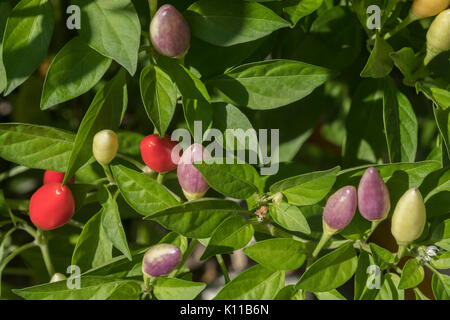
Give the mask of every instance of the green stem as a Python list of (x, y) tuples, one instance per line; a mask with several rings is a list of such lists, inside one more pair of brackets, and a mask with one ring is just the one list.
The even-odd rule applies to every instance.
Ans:
[(48, 242), (43, 230), (38, 228), (37, 231), (37, 236), (36, 241), (39, 246), (44, 262), (50, 278), (52, 277), (55, 272), (55, 269), (51, 260), (51, 259), (48, 246)]
[(332, 234), (324, 231), (315, 249), (312, 254), (312, 258), (315, 259), (318, 255), (327, 241), (331, 238)]
[(158, 5), (158, 1), (156, 0), (148, 0), (150, 12), (150, 19), (152, 19), (157, 10)]
[(157, 181), (159, 184), (163, 184), (163, 182), (165, 174), (163, 173), (158, 173), (157, 177)]
[(377, 221), (372, 221), (371, 228), (370, 232), (366, 235), (365, 234), (364, 239), (365, 241), (368, 240), (373, 233), (376, 229), (378, 226), (383, 220), (375, 220)]
[(225, 283), (226, 284), (230, 282), (230, 278), (225, 264), (223, 258), (221, 254), (217, 254), (216, 257), (223, 274), (224, 275)]
[(392, 30), (388, 32), (384, 35), (384, 39), (386, 40), (388, 39), (406, 27), (413, 22), (419, 19), (419, 18), (410, 11), (410, 12), (407, 17)]
[(403, 258), (407, 252), (407, 249), (408, 245), (400, 244), (399, 243), (399, 247), (397, 253), (396, 260), (397, 262), (401, 260), (402, 256)]
[(120, 158), (132, 164), (138, 168), (142, 171), (147, 167), (138, 161), (128, 156), (121, 154), (117, 154), (116, 157)]
[(1, 273), (8, 263), (12, 260), (18, 255), (26, 250), (36, 246), (36, 244), (34, 241), (23, 245), (14, 250), (13, 252), (4, 259), (2, 261), (0, 264), (0, 273)]
[(0, 174), (0, 183), (8, 178), (13, 177), (19, 174), (29, 170), (29, 168), (22, 166), (18, 166)]
[(110, 165), (103, 165), (102, 163), (102, 166), (104, 170), (106, 176), (111, 184), (114, 184), (115, 182), (109, 166)]
[(67, 224), (82, 229), (84, 228), (84, 224), (78, 221), (76, 221), (72, 219), (73, 220), (69, 220)]

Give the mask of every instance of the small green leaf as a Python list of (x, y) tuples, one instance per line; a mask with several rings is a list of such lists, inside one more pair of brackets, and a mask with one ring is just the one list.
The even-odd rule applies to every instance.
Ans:
[(404, 300), (404, 290), (398, 289), (399, 287), (400, 277), (396, 274), (392, 273), (388, 273), (383, 276), (383, 282), (379, 291), (375, 299), (376, 300)]
[(444, 270), (446, 269), (450, 269), (450, 252), (443, 252), (443, 253), (439, 255), (437, 259), (434, 259), (430, 261), (430, 264), (435, 268)]
[(102, 226), (102, 216), (103, 210), (101, 210), (86, 223), (79, 237), (72, 256), (72, 265), (77, 265), (81, 270), (83, 272), (99, 266), (112, 259), (112, 244)]
[(203, 260), (208, 258), (217, 254), (231, 253), (236, 250), (240, 249), (247, 245), (253, 236), (254, 232), (252, 225), (247, 222), (247, 220), (240, 216), (233, 216), (226, 220), (217, 227), (209, 241), (206, 249), (200, 259)]
[(80, 289), (74, 289), (68, 288), (66, 281), (60, 281), (55, 283), (43, 284), (22, 289), (13, 289), (14, 293), (28, 300), (139, 300), (140, 294), (142, 290), (140, 282), (132, 280), (126, 280), (94, 276), (80, 277)]
[(319, 292), (313, 294), (320, 300), (346, 300), (346, 298), (336, 290), (334, 289), (328, 292)]
[(360, 76), (365, 78), (369, 77), (374, 78), (382, 78), (388, 75), (391, 71), (393, 67), (393, 62), (389, 55), (393, 52), (393, 50), (389, 43), (377, 34), (374, 47), (364, 68), (361, 72)]
[(0, 126), (0, 157), (6, 160), (31, 168), (64, 172), (67, 166), (75, 138), (74, 134), (66, 131), (50, 127), (16, 123), (2, 123)]
[(305, 245), (303, 243), (293, 239), (285, 238), (278, 238), (274, 239), (270, 239), (256, 242), (256, 243), (244, 249), (244, 253), (257, 262), (267, 268), (277, 270), (294, 270), (303, 265), (307, 254)]
[(295, 285), (288, 285), (280, 290), (277, 294), (274, 300), (306, 300), (302, 291), (295, 288)]
[[(3, 39), (4, 33), (0, 31), (0, 93), (3, 92), (7, 84), (6, 71), (3, 62)], [(7, 19), (12, 9), (12, 5), (8, 2), (1, 2), (0, 5), (0, 30), (5, 30), (6, 22), (7, 24)]]
[(228, 70), (224, 74), (208, 81), (206, 84), (213, 88), (213, 102), (225, 102), (230, 103), (236, 106), (243, 106), (257, 110), (267, 110), (281, 107), (301, 99), (307, 96), (315, 89), (320, 86), (328, 80), (335, 76), (336, 72), (325, 68), (298, 61), (290, 60), (279, 60), (275, 59), (245, 64)]
[(146, 111), (149, 118), (158, 131), (158, 132), (163, 137), (174, 115), (177, 100), (177, 93), (176, 88), (167, 74), (157, 66), (149, 65), (143, 69), (140, 76), (140, 87), (142, 100)]
[(153, 179), (146, 175), (121, 165), (111, 166), (112, 173), (122, 195), (128, 204), (135, 210), (142, 215), (147, 216), (159, 211), (178, 204), (178, 200), (172, 195), (170, 191)]
[(450, 276), (445, 274), (438, 273), (434, 273), (432, 277), (432, 289), (436, 300), (450, 300)]
[(156, 280), (154, 286), (154, 295), (160, 300), (192, 300), (198, 296), (203, 290), (207, 286), (204, 283), (188, 281), (180, 279), (174, 278), (161, 277)]
[(400, 281), (398, 285), (398, 289), (406, 289), (413, 288), (419, 285), (424, 279), (425, 274), (423, 268), (416, 259), (409, 259), (403, 268)]
[[(371, 256), (365, 251), (361, 249), (358, 261), (358, 265), (355, 273), (354, 282), (354, 300), (373, 300), (378, 292), (376, 286), (370, 287), (368, 284), (369, 277), (372, 277), (371, 281), (377, 281), (377, 275), (372, 272), (377, 272), (375, 268), (375, 270), (367, 269), (371, 266), (376, 266), (372, 256)], [(380, 273), (381, 276), (381, 270)]]
[(340, 169), (339, 166), (329, 170), (309, 173), (293, 177), (277, 182), (270, 187), (271, 194), (272, 193), (282, 192), (287, 198), (289, 203), (295, 205), (303, 206), (315, 204), (324, 198), (328, 193), (332, 187), (336, 179), (336, 176)]
[(293, 24), (296, 25), (298, 21), (302, 18), (311, 14), (319, 8), (322, 4), (324, 0), (300, 0), (302, 1), (294, 0), (288, 0), (285, 5), (283, 9), (290, 19)]
[(394, 263), (395, 257), (390, 251), (377, 245), (374, 243), (370, 243), (369, 245), (373, 255), (375, 264), (382, 270), (388, 268), (390, 264)]
[(284, 285), (285, 279), (285, 273), (282, 271), (275, 271), (267, 269), (260, 265), (255, 265), (240, 274), (230, 282), (224, 286), (214, 299), (215, 300), (269, 300), (274, 299), (276, 295)]
[(270, 206), (269, 212), (274, 221), (281, 226), (286, 229), (291, 231), (295, 231), (307, 234), (311, 234), (311, 230), (306, 219), (301, 211), (298, 207), (283, 202), (278, 205), (274, 205)]
[(201, 122), (202, 128), (202, 138), (206, 131), (211, 128), (213, 119), (213, 110), (212, 106), (208, 103), (201, 100), (187, 99), (183, 98), (182, 102), (184, 115), (188, 128), (193, 137), (195, 135), (195, 131), (194, 126), (196, 121)]
[(24, 82), (37, 68), (45, 57), (53, 34), (54, 24), (55, 23), (52, 8), (48, 0), (21, 0), (14, 8), (10, 14), (4, 31), (3, 46), (3, 61), (6, 72), (7, 80), (5, 95), (7, 95)]
[(302, 276), (297, 284), (297, 288), (315, 292), (326, 292), (341, 286), (351, 278), (357, 269), (357, 257), (352, 243), (349, 243), (320, 258), (309, 267)]
[(95, 96), (88, 110), (84, 116), (77, 133), (67, 169), (63, 170), (66, 174), (64, 182), (70, 177), (92, 157), (92, 144), (93, 138), (98, 131), (106, 129), (116, 130), (120, 125), (126, 110), (128, 101), (125, 73), (122, 68), (116, 76), (100, 89)]
[(256, 192), (258, 192), (258, 188), (260, 184), (260, 178), (255, 168), (248, 164), (226, 164), (212, 163), (210, 164), (204, 163), (193, 164), (202, 174), (205, 179), (212, 188), (218, 192), (226, 196), (237, 199), (247, 199)]
[(429, 99), (439, 106), (443, 110), (447, 110), (450, 106), (450, 91), (432, 84), (424, 82), (416, 82), (416, 91), (421, 92)]
[(263, 37), (281, 28), (289, 26), (289, 23), (281, 18), (268, 8), (258, 3), (235, 0), (228, 0), (226, 3), (221, 0), (200, 0), (191, 5), (186, 12), (186, 18), (190, 25), (192, 34), (196, 37), (207, 42), (220, 46), (229, 46), (258, 39)]
[(53, 60), (48, 70), (44, 85), (40, 103), (41, 109), (45, 110), (53, 106), (77, 97), (87, 92), (96, 85), (108, 69), (111, 63), (111, 59), (106, 58), (101, 55), (91, 48), (82, 40), (78, 36), (69, 41), (57, 54)]
[(106, 191), (108, 194), (108, 199), (102, 203), (103, 210), (101, 220), (102, 226), (107, 236), (114, 246), (126, 256), (130, 260), (132, 259), (130, 251), (121, 219), (118, 206), (115, 198), (113, 198), (108, 189), (105, 187)]

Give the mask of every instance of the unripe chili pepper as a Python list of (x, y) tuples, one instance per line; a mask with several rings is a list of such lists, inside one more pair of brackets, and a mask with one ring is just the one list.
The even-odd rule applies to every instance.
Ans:
[(424, 18), (434, 16), (438, 14), (447, 8), (450, 4), (450, 0), (414, 0), (414, 1), (411, 8), (411, 12), (417, 17), (421, 19)]
[(118, 138), (115, 132), (111, 130), (102, 130), (97, 133), (94, 137), (93, 142), (93, 154), (98, 163), (102, 165), (108, 165), (115, 157), (117, 153), (118, 149)]
[(429, 28), (426, 36), (427, 40), (427, 51), (426, 56), (424, 60), (424, 64), (426, 65), (439, 54), (446, 51), (450, 50), (450, 9), (448, 9), (443, 11), (436, 17), (432, 23)]
[(166, 135), (162, 138), (157, 134), (152, 134), (143, 138), (140, 145), (141, 157), (145, 164), (151, 169), (159, 173), (165, 173), (173, 170), (177, 168), (177, 164), (173, 162), (172, 157), (172, 149), (179, 143), (176, 141), (172, 141), (170, 136)]
[(159, 244), (150, 248), (145, 254), (143, 258), (142, 268), (143, 274), (152, 277), (158, 277), (169, 273), (175, 269), (181, 261), (182, 257), (182, 254), (180, 250), (177, 246), (169, 244)]
[(183, 153), (178, 164), (177, 174), (179, 182), (185, 195), (188, 200), (194, 200), (203, 197), (203, 196), (209, 188), (208, 184), (201, 173), (192, 163), (195, 162), (199, 162), (211, 159), (211, 157), (207, 150), (200, 144), (195, 143), (187, 148)]
[(379, 173), (374, 167), (369, 167), (364, 173), (360, 181), (358, 188), (358, 205), (359, 211), (363, 217), (370, 221), (379, 221), (386, 218), (390, 210), (390, 198), (388, 189)]
[(60, 227), (69, 221), (73, 216), (75, 209), (75, 203), (74, 198), (70, 189), (67, 185), (63, 186), (59, 183), (50, 183), (42, 186), (32, 195), (29, 206), (30, 218), (34, 225), (45, 230), (51, 230)]
[(392, 217), (391, 226), (391, 232), (399, 245), (407, 245), (420, 237), (425, 226), (426, 220), (426, 211), (423, 199), (420, 191), (416, 188), (411, 188), (403, 194), (397, 203)]
[[(49, 170), (46, 170), (44, 174), (43, 183), (44, 184), (52, 183), (56, 182), (57, 183), (62, 183), (64, 179), (66, 173), (53, 171)], [(69, 183), (74, 183), (74, 177), (71, 177), (68, 182)]]
[(55, 273), (52, 277), (50, 281), (50, 283), (52, 283), (66, 280), (67, 278), (64, 274), (60, 273)]
[(163, 55), (174, 58), (182, 57), (188, 49), (190, 44), (190, 30), (187, 22), (174, 6), (167, 4), (162, 6), (161, 6), (155, 14), (150, 25), (150, 39), (156, 51), (157, 51)]
[(357, 204), (357, 195), (356, 188), (352, 186), (345, 186), (340, 189), (333, 194), (328, 200), (326, 205), (324, 209), (323, 217), (323, 221), (326, 226), (329, 230), (334, 230), (337, 232), (343, 229), (350, 223), (354, 216), (356, 210)]

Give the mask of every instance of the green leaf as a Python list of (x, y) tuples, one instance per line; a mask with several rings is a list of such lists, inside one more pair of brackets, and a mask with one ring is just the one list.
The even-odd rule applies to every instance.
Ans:
[(73, 0), (72, 4), (80, 6), (81, 14), (82, 27), (79, 31), (82, 38), (95, 50), (106, 57), (112, 58), (126, 69), (133, 76), (137, 68), (138, 52), (140, 43), (141, 27), (137, 13), (131, 0), (98, 0), (94, 1), (86, 0)]
[(425, 274), (423, 267), (419, 263), (417, 259), (409, 259), (403, 268), (400, 281), (398, 285), (398, 289), (407, 289), (417, 287), (424, 279)]
[(443, 110), (440, 108), (433, 108), (436, 122), (438, 128), (447, 150), (447, 154), (450, 159), (450, 108)]
[(393, 67), (393, 62), (389, 55), (393, 52), (393, 50), (389, 43), (377, 34), (374, 47), (370, 54), (369, 58), (364, 68), (361, 72), (360, 76), (365, 78), (369, 77), (374, 78), (382, 78), (388, 75), (391, 71)]
[(400, 280), (400, 277), (397, 275), (392, 273), (388, 273), (384, 275), (382, 285), (375, 299), (376, 300), (404, 300), (404, 290), (398, 289)]
[(200, 259), (203, 260), (215, 255), (218, 254), (232, 253), (232, 252), (242, 248), (248, 244), (252, 238), (254, 233), (253, 227), (247, 220), (240, 216), (232, 216), (219, 225), (212, 235), (204, 252)]
[(0, 157), (6, 160), (31, 168), (64, 172), (67, 166), (75, 137), (73, 133), (50, 127), (16, 123), (2, 123), (0, 126)]
[(450, 91), (425, 82), (421, 83), (422, 82), (417, 82), (416, 85), (416, 91), (424, 93), (425, 96), (432, 101), (437, 105), (443, 110), (449, 109), (450, 105)]
[(128, 204), (137, 212), (145, 216), (147, 216), (159, 211), (178, 204), (178, 200), (172, 195), (170, 191), (153, 179), (146, 175), (121, 165), (110, 166), (115, 180), (122, 195)]
[(4, 31), (3, 46), (3, 61), (6, 72), (7, 80), (7, 85), (5, 91), (5, 96), (10, 93), (27, 79), (36, 69), (45, 57), (53, 34), (54, 24), (53, 10), (48, 0), (21, 0), (14, 8), (10, 14)]
[(305, 244), (296, 240), (287, 238), (276, 238), (256, 242), (256, 243), (244, 249), (244, 253), (257, 262), (267, 268), (275, 270), (294, 270), (302, 266), (306, 258), (307, 253)]
[(203, 199), (188, 202), (162, 210), (146, 217), (146, 219), (152, 219), (168, 229), (175, 231), (187, 237), (198, 238), (209, 238), (217, 227), (227, 218), (239, 212), (246, 212), (238, 204), (233, 201), (221, 199), (211, 199), (205, 198)]
[(149, 65), (142, 70), (140, 77), (140, 88), (142, 100), (146, 111), (149, 118), (158, 131), (158, 132), (163, 137), (174, 115), (177, 100), (177, 93), (176, 88), (167, 74), (157, 66)]
[(450, 276), (446, 275), (447, 274), (434, 273), (432, 277), (432, 289), (436, 300), (450, 300)]
[(438, 269), (444, 269), (442, 270), (449, 269), (450, 269), (450, 252), (442, 252), (444, 253), (440, 254), (438, 258), (430, 261), (430, 264), (434, 267)]
[(227, 70), (224, 75), (208, 80), (207, 84), (214, 89), (213, 102), (227, 102), (237, 106), (245, 106), (251, 109), (260, 110), (274, 109), (291, 103), (301, 99), (308, 95), (315, 89), (334, 76), (335, 72), (325, 68), (293, 60), (268, 60), (259, 62), (249, 63)]
[(111, 63), (111, 59), (106, 58), (101, 55), (92, 49), (82, 40), (78, 36), (69, 41), (57, 54), (53, 60), (48, 70), (44, 85), (40, 103), (41, 109), (45, 110), (53, 106), (77, 97), (87, 92), (97, 84), (108, 69)]
[[(354, 300), (373, 300), (378, 292), (378, 291), (375, 285), (374, 288), (369, 288), (368, 283), (369, 277), (375, 276), (374, 280), (376, 281), (376, 274), (372, 273), (376, 270), (367, 269), (371, 266), (376, 266), (372, 256), (371, 256), (365, 251), (361, 249), (358, 261), (358, 265), (355, 273), (354, 282)], [(381, 270), (380, 275), (381, 277)]]
[[(428, 218), (429, 217), (434, 217), (446, 214), (450, 212), (450, 168), (447, 167), (442, 169), (435, 171), (429, 174), (424, 180), (419, 189), (424, 199)], [(439, 238), (436, 240), (440, 240), (443, 238)]]
[[(3, 92), (7, 84), (6, 71), (3, 62), (3, 37), (4, 33), (0, 31), (0, 93)], [(7, 19), (12, 9), (11, 4), (8, 2), (1, 2), (0, 5), (0, 30), (5, 30), (6, 22), (7, 24)]]
[(263, 37), (281, 28), (289, 26), (289, 23), (281, 18), (272, 11), (266, 7), (257, 3), (234, 0), (228, 0), (226, 3), (221, 0), (200, 0), (191, 5), (186, 12), (185, 16), (189, 23), (193, 35), (202, 40), (218, 46), (229, 46), (258, 39)]
[(301, 290), (295, 289), (295, 285), (288, 285), (280, 290), (277, 294), (274, 300), (305, 300), (304, 294)]
[(119, 153), (136, 157), (141, 157), (140, 146), (140, 144), (145, 135), (138, 133), (130, 131), (118, 131), (117, 134), (119, 142), (119, 147), (118, 151)]
[(116, 248), (121, 252), (130, 260), (132, 259), (125, 232), (122, 223), (120, 215), (118, 206), (116, 202), (116, 197), (113, 198), (109, 191), (105, 186), (105, 189), (108, 194), (108, 199), (102, 203), (103, 210), (102, 211), (101, 223), (103, 227), (104, 231), (109, 239)]
[(201, 122), (202, 126), (202, 138), (206, 131), (211, 128), (213, 119), (213, 110), (212, 106), (208, 103), (201, 100), (187, 99), (183, 98), (182, 103), (185, 120), (189, 130), (194, 137), (195, 133), (194, 126), (195, 121)]
[(287, 198), (289, 203), (294, 205), (303, 206), (315, 204), (324, 198), (329, 192), (336, 180), (336, 176), (340, 169), (339, 166), (328, 170), (315, 172), (314, 172), (288, 178), (273, 184), (270, 188), (271, 193), (282, 192)]
[(246, 199), (256, 192), (258, 192), (258, 187), (260, 184), (260, 178), (255, 168), (248, 164), (225, 164), (213, 163), (209, 164), (205, 163), (194, 163), (194, 165), (202, 174), (205, 179), (212, 188), (218, 192), (226, 196), (237, 199)]
[(125, 76), (123, 69), (121, 69), (116, 76), (100, 89), (95, 96), (88, 110), (84, 116), (77, 133), (75, 140), (74, 145), (67, 168), (65, 171), (66, 175), (65, 181), (71, 176), (91, 158), (92, 154), (92, 141), (96, 133), (104, 129), (116, 130), (120, 125), (127, 107), (127, 100), (128, 100)]
[(414, 288), (414, 291), (416, 300), (430, 300), (427, 296), (422, 293), (418, 288)]
[(334, 289), (328, 292), (319, 292), (313, 294), (320, 300), (346, 300), (346, 298), (336, 290)]
[(375, 264), (382, 270), (386, 269), (391, 265), (389, 264), (393, 264), (395, 260), (395, 256), (388, 250), (375, 244), (376, 243), (371, 243), (369, 244), (374, 260)]
[(80, 277), (81, 288), (77, 289), (68, 288), (66, 281), (60, 281), (55, 283), (43, 284), (22, 289), (13, 289), (14, 293), (28, 300), (138, 300), (142, 290), (140, 282), (136, 281), (93, 276)]
[(260, 265), (255, 265), (240, 274), (230, 282), (224, 286), (214, 299), (215, 300), (269, 300), (274, 299), (276, 295), (284, 285), (285, 275), (283, 271), (275, 271), (267, 269)]
[(85, 225), (79, 237), (72, 256), (72, 265), (77, 265), (81, 270), (83, 272), (99, 266), (112, 259), (112, 244), (102, 226), (102, 219), (103, 209), (93, 216)]
[(180, 279), (174, 278), (160, 277), (155, 281), (154, 288), (154, 294), (158, 300), (192, 300), (198, 296), (203, 290), (207, 286), (204, 283), (188, 281)]
[(311, 230), (305, 217), (299, 208), (284, 202), (277, 205), (271, 205), (269, 211), (270, 215), (275, 222), (284, 228), (291, 231), (295, 231), (307, 234), (311, 234)]
[(393, 80), (389, 78), (385, 82), (385, 93), (383, 99), (383, 113), (385, 133), (388, 149), (390, 162), (414, 162), (416, 156), (418, 140), (418, 123), (413, 109), (407, 97), (395, 87)]
[(181, 64), (175, 59), (169, 58), (161, 55), (157, 57), (158, 65), (169, 75), (172, 80), (176, 85), (179, 91), (184, 98), (188, 98), (200, 100), (210, 102), (211, 98), (205, 86), (201, 80), (185, 67)]
[(395, 52), (389, 54), (394, 63), (397, 68), (401, 71), (405, 78), (404, 83), (413, 85), (416, 78), (416, 74), (415, 76), (414, 73), (418, 64), (418, 59), (415, 55), (414, 51), (410, 47), (405, 47)]
[(302, 1), (294, 0), (288, 0), (283, 8), (284, 12), (288, 15), (293, 25), (296, 25), (300, 19), (311, 14), (319, 8), (322, 4), (324, 0), (300, 0)]
[(347, 282), (354, 274), (357, 268), (357, 257), (352, 243), (343, 246), (322, 257), (312, 264), (305, 272), (297, 283), (296, 288), (303, 289), (314, 292), (325, 292), (336, 288)]

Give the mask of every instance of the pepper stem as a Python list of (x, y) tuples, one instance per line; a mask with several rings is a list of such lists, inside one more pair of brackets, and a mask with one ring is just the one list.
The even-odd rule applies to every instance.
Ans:
[(327, 232), (325, 229), (317, 245), (312, 254), (312, 258), (315, 259), (318, 255), (327, 241), (331, 238), (332, 234), (333, 233)]

